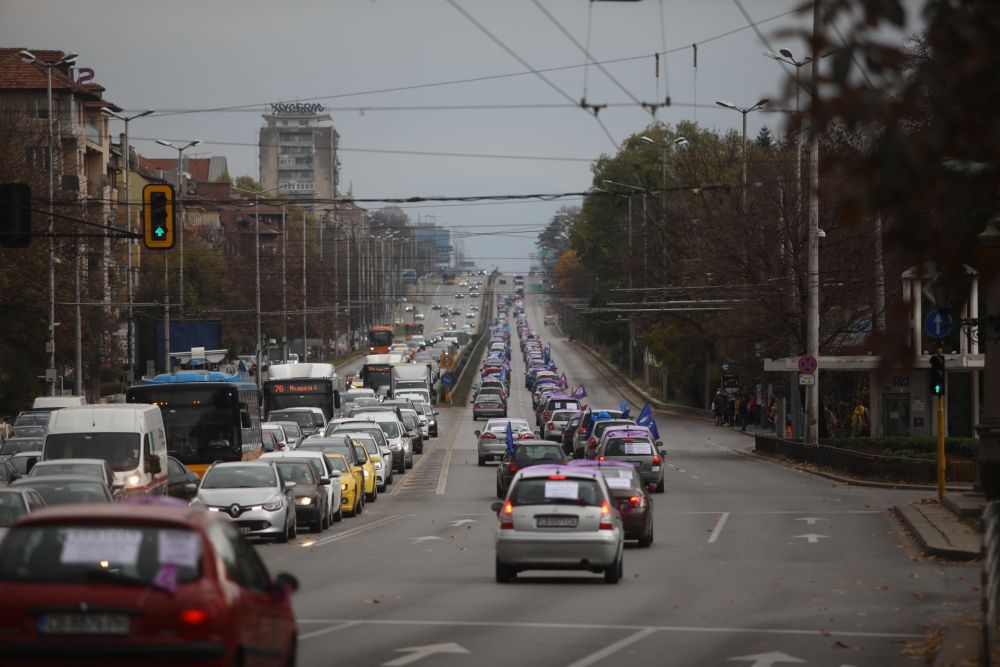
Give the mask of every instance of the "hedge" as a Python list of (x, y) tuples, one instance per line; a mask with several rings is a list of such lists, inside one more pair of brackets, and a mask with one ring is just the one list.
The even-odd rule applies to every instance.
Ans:
[[(936, 457), (937, 447), (936, 437), (882, 437), (880, 438), (835, 438), (825, 439), (820, 443), (827, 446), (874, 454), (901, 458), (932, 459)], [(945, 449), (947, 458), (966, 459), (977, 459), (980, 442), (972, 438), (945, 438)]]

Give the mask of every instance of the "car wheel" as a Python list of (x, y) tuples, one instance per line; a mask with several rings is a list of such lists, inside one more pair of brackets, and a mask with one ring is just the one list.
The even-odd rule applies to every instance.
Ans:
[(639, 547), (646, 548), (650, 547), (654, 539), (654, 535), (652, 522), (650, 522), (648, 534), (643, 537), (639, 539)]
[(343, 509), (341, 506), (337, 511), (332, 518), (332, 522), (341, 522), (343, 518)]
[(414, 464), (412, 458), (406, 462), (405, 467), (408, 469), (412, 469)]
[(371, 502), (376, 502), (378, 498), (378, 488), (377, 484), (373, 486), (373, 490), (371, 494), (366, 494), (366, 501)]
[(511, 583), (516, 577), (516, 570), (508, 565), (503, 565), (497, 557), (495, 568), (495, 578), (497, 583)]
[(615, 563), (614, 563), (606, 569), (604, 574), (605, 582), (609, 584), (617, 584), (623, 575), (623, 555), (620, 554)]
[(663, 493), (665, 490), (665, 481), (661, 478), (656, 487), (656, 492), (659, 493)]
[(276, 542), (282, 544), (287, 543), (290, 539), (294, 537), (289, 526), (288, 527), (287, 523), (284, 529), (276, 538)]
[(478, 456), (478, 465), (483, 468), (486, 464), (486, 462), (484, 458), (480, 456), (479, 458)]
[(297, 519), (293, 519), (293, 521), (289, 535), (289, 539), (296, 539), (298, 531)]

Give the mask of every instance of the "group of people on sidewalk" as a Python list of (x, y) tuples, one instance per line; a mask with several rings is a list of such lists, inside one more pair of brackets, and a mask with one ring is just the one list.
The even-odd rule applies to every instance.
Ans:
[[(755, 394), (740, 392), (729, 394), (718, 389), (713, 398), (710, 408), (715, 416), (715, 425), (734, 427), (739, 426), (741, 431), (747, 431), (747, 426), (758, 421), (759, 405)], [(773, 428), (777, 413), (777, 400), (772, 396), (767, 409), (768, 424)]]

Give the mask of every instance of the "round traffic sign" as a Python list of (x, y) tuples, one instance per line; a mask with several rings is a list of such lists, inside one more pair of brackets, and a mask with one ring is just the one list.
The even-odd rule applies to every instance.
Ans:
[(818, 368), (818, 363), (816, 357), (807, 354), (798, 358), (798, 369), (800, 373), (807, 374), (813, 374)]
[(454, 365), (455, 360), (454, 355), (445, 353), (440, 356), (439, 363), (440, 367), (444, 369), (451, 369)]

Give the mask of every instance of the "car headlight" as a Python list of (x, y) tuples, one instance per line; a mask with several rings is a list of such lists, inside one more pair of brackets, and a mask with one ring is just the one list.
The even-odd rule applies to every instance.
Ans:
[(370, 476), (370, 472), (366, 469), (363, 469), (363, 473), (364, 477), (366, 477)]
[(312, 504), (313, 500), (311, 497), (300, 497), (296, 499), (296, 504), (304, 506), (308, 506)]
[(283, 505), (283, 496), (279, 495), (274, 497), (262, 505), (261, 508), (268, 511), (275, 511), (281, 509)]
[(342, 482), (341, 487), (342, 492), (346, 491), (348, 487), (349, 486), (345, 483), (343, 483)]
[(377, 461), (375, 462), (374, 463), (374, 468), (377, 470), (381, 470), (382, 468), (382, 463)]
[(402, 449), (402, 445), (397, 443), (395, 443), (389, 446), (392, 451), (399, 451)]
[(133, 474), (128, 476), (125, 480), (126, 486), (131, 487), (138, 486), (141, 482), (141, 476), (137, 474)]

